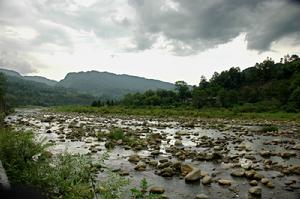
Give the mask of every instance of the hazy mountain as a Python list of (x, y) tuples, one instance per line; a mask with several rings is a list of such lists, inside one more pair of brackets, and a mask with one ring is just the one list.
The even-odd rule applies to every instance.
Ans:
[(0, 67), (0, 72), (4, 73), (6, 75), (16, 77), (23, 79), (32, 81), (46, 84), (50, 86), (55, 86), (57, 83), (57, 81), (48, 79), (44, 77), (40, 76), (23, 76), (17, 72), (12, 70), (5, 69), (1, 69)]
[(27, 80), (29, 80), (37, 82), (46, 84), (50, 86), (55, 86), (57, 83), (57, 81), (48, 79), (44, 77), (38, 76), (25, 76), (23, 77)]
[(18, 72), (12, 70), (4, 69), (0, 68), (0, 72), (4, 73), (5, 75), (9, 75), (10, 76), (22, 78), (22, 74), (21, 76)]
[(92, 71), (88, 71), (89, 72), (68, 73), (64, 79), (60, 81), (57, 85), (62, 86), (68, 88), (72, 88), (85, 93), (91, 94), (98, 97), (104, 96), (109, 97), (115, 98), (119, 98), (123, 96), (128, 93), (138, 92), (142, 92), (150, 89), (154, 90), (161, 89), (165, 89), (170, 90), (175, 88), (173, 84), (157, 80), (143, 78), (141, 77), (126, 75), (119, 75), (111, 73), (105, 72)]
[[(39, 76), (22, 76), (17, 72), (10, 70), (4, 69), (0, 69), (0, 71), (9, 76), (14, 78), (18, 78), (17, 82), (21, 84), (22, 80), (24, 84), (28, 85), (32, 89), (39, 89), (42, 87), (48, 86), (46, 90), (50, 89), (49, 86), (53, 87), (51, 92), (53, 92), (60, 87), (66, 88), (65, 91), (72, 89), (73, 91), (77, 91), (77, 93), (81, 93), (94, 96), (98, 98), (107, 99), (118, 99), (122, 98), (125, 94), (139, 92), (143, 92), (150, 89), (152, 90), (163, 89), (170, 90), (175, 88), (173, 84), (157, 80), (143, 78), (141, 77), (126, 75), (118, 75), (113, 73), (93, 71), (73, 73), (68, 73), (64, 79), (59, 82), (52, 80)], [(36, 87), (32, 88), (35, 83)], [(11, 80), (8, 82), (12, 82)]]
[(47, 106), (60, 105), (77, 104), (88, 105), (95, 100), (95, 97), (86, 94), (82, 94), (74, 90), (56, 86), (50, 86), (44, 83), (38, 82), (36, 81), (42, 81), (46, 80), (47, 83), (52, 82), (51, 80), (47, 81), (48, 80), (41, 77), (35, 78), (33, 77), (34, 81), (28, 79), (22, 76), (18, 73), (10, 70), (0, 69), (0, 72), (4, 73), (6, 77), (6, 85), (5, 83), (6, 90), (6, 94), (5, 98), (9, 106), (21, 106), (30, 105)]

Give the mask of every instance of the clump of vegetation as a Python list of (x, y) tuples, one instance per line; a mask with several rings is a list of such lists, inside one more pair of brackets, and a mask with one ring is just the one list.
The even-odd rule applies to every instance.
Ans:
[(270, 126), (266, 126), (261, 129), (261, 131), (265, 133), (268, 132), (278, 132), (278, 130), (279, 130), (277, 126), (273, 125), (268, 125)]
[(33, 186), (39, 189), (49, 198), (65, 198), (69, 199), (80, 198), (88, 198), (92, 199), (94, 196), (91, 185), (94, 180), (92, 169), (91, 170), (92, 164), (91, 159), (86, 156), (64, 154), (60, 154), (56, 156), (52, 156), (46, 149), (48, 146), (40, 142), (36, 142), (34, 139), (33, 133), (29, 132), (18, 132), (7, 129), (0, 129), (0, 158), (7, 173), (8, 177), (12, 184), (19, 184)]
[(159, 199), (161, 198), (161, 194), (148, 193), (148, 191), (147, 191), (149, 187), (149, 185), (146, 179), (147, 178), (143, 178), (140, 183), (140, 187), (139, 188), (135, 188), (137, 187), (131, 189), (131, 194), (133, 199)]
[(108, 148), (114, 148), (115, 145), (126, 145), (132, 147), (140, 146), (140, 149), (144, 147), (145, 145), (145, 141), (142, 139), (136, 134), (132, 132), (124, 132), (124, 130), (120, 128), (113, 128), (115, 129), (111, 129), (108, 133), (102, 132), (100, 132), (96, 133), (96, 134), (98, 140), (103, 140), (103, 138), (106, 138), (107, 142), (106, 140), (105, 146)]
[(107, 181), (101, 183), (98, 190), (102, 199), (122, 199), (125, 189), (126, 186), (129, 185), (129, 180), (117, 174), (112, 172), (108, 172), (108, 180), (105, 180)]
[(114, 140), (123, 140), (125, 138), (125, 134), (123, 130), (120, 128), (114, 128), (116, 129), (112, 129), (107, 136), (109, 139)]

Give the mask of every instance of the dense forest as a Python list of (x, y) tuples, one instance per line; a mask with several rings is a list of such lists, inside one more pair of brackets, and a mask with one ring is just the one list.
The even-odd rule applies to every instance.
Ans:
[[(300, 58), (296, 55), (287, 55), (276, 64), (270, 57), (261, 63), (257, 63), (254, 67), (250, 67), (241, 71), (239, 67), (234, 67), (220, 73), (215, 72), (211, 79), (209, 80), (202, 76), (199, 85), (191, 88), (183, 81), (176, 82), (175, 87), (175, 91), (169, 90), (158, 90), (156, 91), (150, 90), (143, 93), (127, 94), (120, 103), (124, 105), (133, 106), (164, 106), (175, 107), (185, 105), (197, 108), (210, 107), (217, 107), (234, 108), (242, 112), (258, 112), (280, 110), (291, 112), (297, 112), (300, 108)], [(94, 106), (104, 104), (98, 101), (93, 103)]]

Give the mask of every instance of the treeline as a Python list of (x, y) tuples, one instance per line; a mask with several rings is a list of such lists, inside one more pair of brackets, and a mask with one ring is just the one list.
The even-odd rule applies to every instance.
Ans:
[(196, 108), (211, 107), (217, 107), (234, 108), (242, 112), (258, 112), (278, 110), (282, 110), (290, 112), (297, 112), (300, 108), (300, 58), (296, 55), (286, 55), (279, 63), (275, 63), (270, 57), (264, 61), (242, 71), (238, 67), (234, 67), (220, 73), (215, 72), (209, 81), (203, 75), (198, 86), (189, 87), (185, 82), (181, 81), (176, 82), (175, 87), (175, 91), (160, 90), (154, 91), (150, 90), (143, 93), (127, 94), (120, 103), (124, 105), (131, 106), (192, 106)]

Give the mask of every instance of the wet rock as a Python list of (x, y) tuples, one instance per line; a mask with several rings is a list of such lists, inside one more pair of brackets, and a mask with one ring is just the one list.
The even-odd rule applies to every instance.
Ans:
[(193, 168), (193, 170), (186, 175), (185, 178), (185, 182), (194, 182), (200, 180), (201, 176), (201, 170), (197, 168)]
[(127, 171), (119, 171), (119, 175), (122, 176), (128, 176), (129, 174), (129, 172)]
[(163, 194), (165, 191), (166, 190), (162, 187), (152, 187), (149, 192), (155, 194)]
[(157, 166), (160, 170), (161, 169), (168, 167), (172, 165), (172, 162), (165, 162), (160, 164)]
[(251, 187), (249, 190), (249, 193), (256, 196), (261, 196), (262, 192), (262, 191), (261, 187), (257, 186), (253, 186), (255, 187)]
[(147, 163), (150, 165), (156, 167), (158, 165), (158, 161), (154, 160), (151, 160)]
[(300, 143), (295, 145), (291, 148), (295, 150), (300, 150)]
[(174, 172), (172, 168), (168, 167), (163, 169), (162, 169), (160, 173), (161, 176), (166, 177), (172, 177), (174, 174)]
[(145, 171), (147, 166), (146, 165), (145, 163), (141, 162), (139, 163), (138, 163), (134, 169), (138, 171)]
[(267, 178), (262, 178), (261, 181), (262, 184), (266, 184), (271, 181)]
[(258, 182), (256, 180), (252, 180), (251, 182), (250, 180), (250, 185), (253, 186), (257, 186)]
[(271, 156), (272, 155), (270, 151), (268, 151), (264, 150), (260, 152), (260, 155), (265, 158), (267, 158)]
[(155, 156), (160, 154), (160, 151), (159, 150), (155, 150), (151, 152), (152, 153), (150, 154)]
[(203, 185), (207, 185), (211, 183), (212, 181), (212, 177), (208, 175), (204, 176), (204, 178), (202, 179), (202, 183)]
[(245, 171), (242, 169), (238, 169), (231, 172), (231, 174), (232, 176), (237, 177), (241, 177), (245, 175)]
[(129, 162), (139, 162), (140, 160), (140, 159), (139, 155), (135, 154), (133, 155), (131, 155), (128, 159)]
[(182, 164), (181, 167), (181, 175), (184, 176), (185, 176), (193, 170), (193, 166), (189, 164)]
[(275, 187), (273, 183), (270, 181), (265, 185), (270, 188), (274, 188)]
[(254, 173), (256, 174), (252, 177), (257, 180), (260, 180), (265, 177), (263, 175), (259, 173)]
[(183, 145), (181, 144), (183, 143), (179, 140), (176, 140), (174, 144), (174, 145), (179, 146)]
[(291, 166), (287, 168), (284, 172), (285, 173), (288, 175), (293, 174), (300, 175), (300, 165), (293, 165), (295, 166)]
[(245, 174), (246, 178), (250, 179), (254, 177), (253, 176), (257, 173), (253, 170), (248, 170), (250, 171), (245, 171)]
[(285, 159), (287, 159), (291, 157), (296, 156), (296, 153), (294, 152), (282, 152), (284, 153), (280, 153), (280, 156)]
[(197, 199), (209, 199), (209, 196), (206, 195), (202, 193), (203, 194), (199, 194), (194, 198)]
[(160, 158), (159, 163), (164, 163), (170, 161), (167, 159), (161, 159)]
[(221, 185), (229, 186), (233, 183), (232, 182), (231, 180), (221, 179), (217, 181), (219, 182), (218, 183)]
[(212, 155), (212, 159), (214, 160), (218, 160), (223, 158), (223, 155), (219, 152), (214, 152)]

